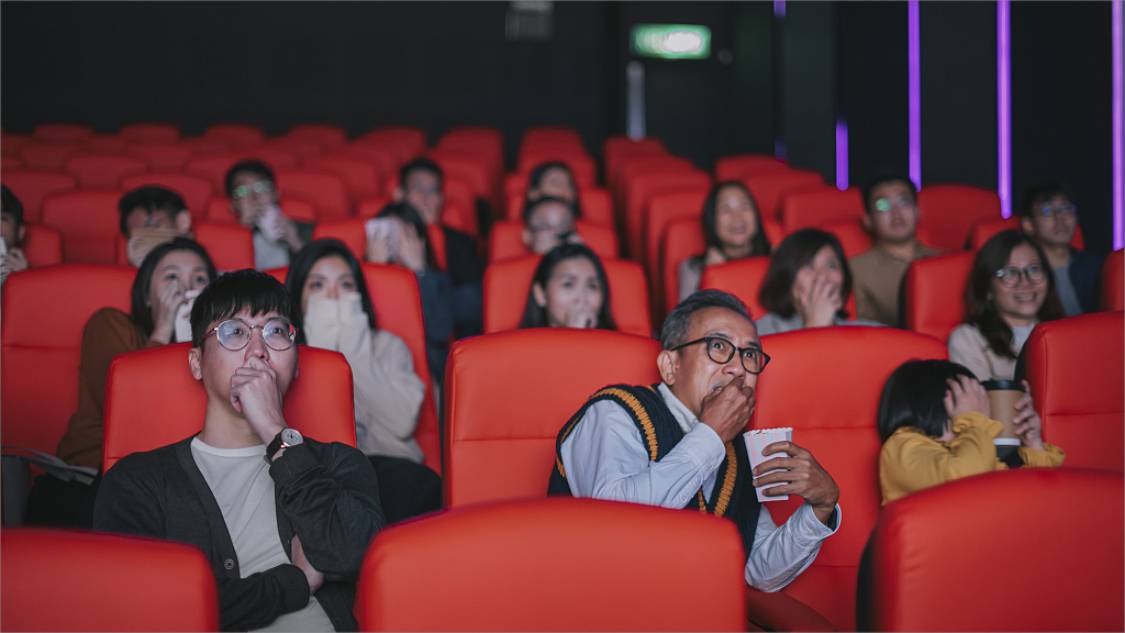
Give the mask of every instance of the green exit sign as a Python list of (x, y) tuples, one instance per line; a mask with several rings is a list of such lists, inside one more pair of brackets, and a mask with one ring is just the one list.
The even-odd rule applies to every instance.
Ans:
[(633, 51), (637, 56), (671, 59), (705, 59), (709, 57), (711, 34), (709, 27), (698, 25), (662, 24), (639, 24), (632, 27), (631, 34)]

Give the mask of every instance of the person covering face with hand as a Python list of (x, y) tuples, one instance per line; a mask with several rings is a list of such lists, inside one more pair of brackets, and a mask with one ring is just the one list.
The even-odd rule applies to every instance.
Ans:
[(95, 505), (94, 528), (99, 531), (145, 536), (194, 544), (210, 558), (218, 585), (221, 627), (225, 630), (257, 629), (269, 626), (277, 630), (356, 630), (357, 624), (351, 610), (359, 567), (368, 543), (386, 522), (379, 503), (377, 479), (368, 459), (359, 450), (340, 443), (321, 443), (291, 428), (281, 405), (298, 371), (294, 303), (285, 288), (270, 276), (247, 269), (220, 276), (197, 299), (191, 313), (192, 346), (187, 359), (192, 376), (201, 382), (207, 399), (202, 432), (174, 444), (125, 457), (106, 473)]
[(548, 196), (543, 196), (536, 200), (528, 202), (524, 211), (525, 226), (522, 236), (525, 245), (533, 254), (544, 254), (553, 248), (565, 243), (584, 243), (582, 237), (575, 231), (577, 215), (574, 205), (566, 201)]
[(235, 165), (228, 171), (225, 180), (225, 188), (232, 210), (241, 225), (254, 229), (255, 269), (262, 270), (287, 266), (291, 255), (302, 248), (312, 230), (300, 226), (281, 211), (279, 195), (272, 170), (264, 164), (256, 161), (247, 161)]
[[(812, 563), (822, 542), (838, 528), (841, 517), (838, 486), (807, 450), (792, 442), (771, 443), (762, 455), (785, 454), (765, 461), (751, 471), (743, 434), (754, 409), (758, 376), (769, 362), (744, 305), (732, 296), (717, 290), (703, 290), (688, 297), (666, 318), (661, 335), (663, 349), (656, 360), (663, 382), (652, 386), (613, 385), (595, 393), (559, 432), (556, 466), (549, 482), (549, 493), (655, 505), (672, 509), (692, 509), (731, 518), (739, 528), (748, 555), (745, 570), (747, 584), (764, 591), (779, 591)], [(797, 495), (806, 501), (780, 528), (773, 523), (767, 508), (758, 502), (755, 487), (786, 482), (763, 491), (764, 496)]]
[(540, 262), (535, 272), (520, 328), (547, 327), (558, 327), (616, 329), (610, 309), (608, 281), (600, 260), (589, 248), (579, 244), (564, 244), (549, 251)]

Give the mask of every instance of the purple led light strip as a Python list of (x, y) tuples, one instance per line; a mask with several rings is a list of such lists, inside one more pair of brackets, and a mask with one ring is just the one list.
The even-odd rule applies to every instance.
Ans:
[(780, 18), (784, 18), (786, 10), (786, 4), (785, 0), (774, 0), (773, 5), (774, 13), (775, 17)]
[(835, 131), (836, 137), (836, 185), (839, 190), (843, 191), (847, 189), (849, 184), (848, 163), (848, 129), (845, 120), (837, 120)]
[(1010, 61), (1010, 0), (1000, 0), (997, 4), (997, 69), (998, 91), (998, 186), (1002, 218), (1011, 217), (1011, 175), (1012, 171), (1011, 156), (1011, 110)]
[(1123, 37), (1123, 0), (1116, 0), (1112, 3), (1112, 35), (1113, 59), (1112, 64), (1113, 80), (1113, 250), (1122, 249), (1125, 245), (1125, 151), (1123, 135), (1125, 131), (1125, 88), (1123, 88), (1123, 72), (1125, 72), (1125, 59)]
[(908, 4), (908, 63), (909, 85), (909, 176), (917, 188), (921, 189), (921, 154), (920, 49), (919, 14), (919, 4), (917, 0), (910, 0)]

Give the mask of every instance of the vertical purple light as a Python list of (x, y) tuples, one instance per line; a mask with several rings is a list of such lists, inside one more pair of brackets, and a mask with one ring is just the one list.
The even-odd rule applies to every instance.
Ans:
[(842, 191), (847, 189), (849, 184), (848, 165), (848, 130), (846, 122), (842, 119), (837, 121), (835, 130), (836, 136), (836, 185), (838, 189)]
[(1113, 80), (1113, 250), (1122, 249), (1125, 245), (1125, 147), (1123, 147), (1125, 131), (1125, 87), (1123, 87), (1123, 72), (1125, 72), (1125, 46), (1123, 28), (1123, 0), (1116, 0), (1112, 3), (1112, 33), (1113, 59), (1112, 64)]
[(908, 5), (908, 65), (909, 87), (909, 176), (917, 188), (921, 189), (921, 113), (920, 56), (919, 5), (917, 0), (909, 0)]
[(773, 5), (774, 10), (774, 14), (776, 18), (784, 18), (786, 10), (786, 4), (785, 0), (774, 0)]
[(997, 48), (998, 112), (998, 190), (1001, 203), (1002, 218), (1011, 217), (1012, 191), (1011, 119), (1010, 50), (1010, 0), (1000, 0), (997, 4)]

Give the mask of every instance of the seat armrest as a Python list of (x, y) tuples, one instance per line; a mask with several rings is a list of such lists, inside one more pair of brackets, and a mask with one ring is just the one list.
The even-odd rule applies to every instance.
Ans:
[(836, 631), (835, 627), (826, 619), (817, 612), (803, 603), (781, 592), (765, 593), (748, 586), (745, 591), (747, 608), (748, 630), (808, 632), (813, 631)]

